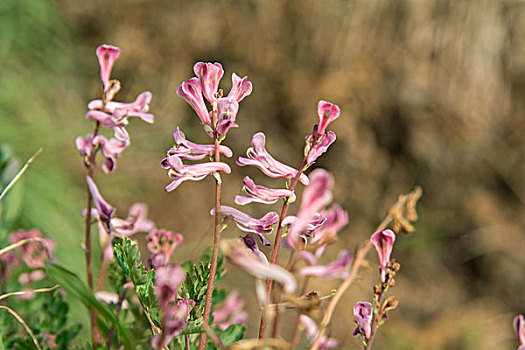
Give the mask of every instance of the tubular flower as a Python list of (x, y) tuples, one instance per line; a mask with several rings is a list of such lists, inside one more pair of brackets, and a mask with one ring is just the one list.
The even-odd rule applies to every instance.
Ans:
[[(240, 166), (252, 165), (258, 168), (266, 175), (273, 178), (294, 178), (299, 171), (274, 159), (265, 149), (265, 133), (259, 132), (252, 137), (252, 146), (247, 151), (247, 158), (239, 157), (236, 162)], [(308, 185), (309, 181), (308, 177), (304, 174), (301, 174), (299, 179), (303, 184)]]
[(323, 245), (330, 242), (335, 238), (337, 234), (343, 227), (347, 225), (348, 221), (348, 213), (344, 210), (339, 205), (335, 204), (330, 209), (321, 211), (321, 214), (326, 220), (322, 226), (313, 232), (314, 236), (310, 241), (310, 244), (316, 244)]
[[(220, 212), (221, 214), (234, 220), (238, 228), (243, 231), (246, 232), (256, 233), (259, 237), (263, 245), (267, 246), (271, 245), (270, 243), (263, 234), (268, 234), (272, 232), (273, 228), (272, 226), (278, 222), (279, 220), (278, 214), (274, 212), (270, 212), (259, 219), (253, 217), (229, 206), (221, 205)], [(215, 215), (215, 207), (210, 212), (211, 215)]]
[(160, 266), (164, 266), (168, 263), (171, 256), (176, 247), (180, 244), (184, 237), (180, 233), (175, 234), (174, 232), (163, 229), (154, 229), (146, 235), (147, 242), (148, 240), (147, 247), (152, 255), (149, 260), (151, 261), (151, 265), (156, 268)]
[(102, 100), (94, 100), (89, 103), (88, 106), (89, 111), (85, 114), (86, 119), (93, 119), (98, 121), (104, 127), (114, 130), (115, 136), (118, 140), (125, 141), (129, 141), (129, 136), (125, 128), (128, 124), (128, 117), (137, 117), (150, 124), (154, 122), (154, 116), (148, 112), (152, 96), (150, 92), (142, 92), (134, 102), (130, 103), (112, 102), (114, 101), (107, 102), (105, 106)]
[(333, 121), (338, 118), (340, 114), (340, 110), (338, 106), (329, 102), (322, 100), (320, 100), (318, 104), (318, 109), (319, 121), (316, 134), (320, 135), (324, 134), (327, 126)]
[(386, 266), (390, 259), (391, 254), (395, 240), (395, 233), (391, 230), (387, 229), (389, 230), (379, 231), (373, 234), (370, 239), (372, 243), (375, 247), (378, 254), (381, 268), (381, 281), (384, 282), (386, 281)]
[(108, 234), (111, 233), (111, 219), (115, 211), (116, 210), (103, 199), (96, 185), (91, 177), (86, 176), (86, 180), (88, 184), (88, 187), (93, 199), (98, 215), (99, 222), (101, 223)]
[(246, 234), (245, 236), (241, 236), (239, 237), (245, 245), (248, 248), (263, 262), (268, 263), (268, 260), (266, 256), (263, 252), (261, 252), (252, 234)]
[(98, 135), (95, 137), (89, 134), (85, 139), (80, 136), (76, 138), (76, 145), (80, 155), (84, 157), (84, 167), (89, 169), (92, 151), (100, 147), (101, 152), (105, 160), (101, 168), (106, 173), (112, 173), (116, 168), (116, 160), (129, 145), (129, 141), (121, 141), (113, 138), (108, 141), (103, 135)]
[[(319, 213), (316, 213), (310, 221), (305, 228), (303, 232), (303, 235), (307, 237), (311, 237), (313, 236), (313, 232), (319, 228), (325, 223), (326, 219)], [(289, 225), (293, 226), (298, 219), (296, 216), (291, 215), (284, 218), (281, 224), (283, 227), (287, 225)]]
[(202, 96), (202, 91), (201, 84), (199, 79), (194, 77), (188, 80), (188, 82), (183, 82), (179, 87), (176, 92), (178, 96), (182, 97), (194, 110), (197, 114), (201, 121), (203, 125), (211, 126), (211, 120), (206, 105)]
[(193, 67), (195, 75), (199, 78), (203, 93), (205, 98), (212, 104), (215, 100), (215, 96), (218, 90), (219, 83), (222, 78), (224, 71), (220, 63), (210, 63), (198, 62)]
[(265, 186), (256, 185), (252, 179), (247, 176), (243, 180), (244, 185), (242, 191), (248, 196), (235, 196), (234, 199), (235, 203), (239, 205), (244, 205), (253, 202), (268, 204), (276, 203), (279, 198), (295, 198), (293, 191), (285, 189), (272, 189), (264, 187)]
[(234, 73), (232, 75), (232, 87), (227, 97), (230, 98), (234, 98), (238, 102), (242, 101), (245, 97), (251, 94), (252, 90), (252, 82), (248, 81), (246, 76), (241, 78)]
[(112, 68), (115, 61), (119, 56), (121, 52), (119, 48), (114, 46), (108, 45), (101, 45), (96, 49), (96, 53), (99, 62), (100, 68), (101, 79), (104, 87), (104, 92), (106, 92), (110, 86), (110, 77)]
[(514, 318), (513, 324), (520, 343), (520, 345), (517, 350), (525, 350), (525, 318), (523, 315), (519, 315)]
[(248, 314), (243, 309), (245, 304), (243, 300), (240, 299), (238, 291), (235, 290), (230, 293), (226, 299), (222, 308), (214, 311), (213, 314), (213, 324), (218, 326), (221, 330), (225, 330), (232, 324), (246, 324), (248, 319)]
[(339, 258), (335, 261), (326, 265), (308, 266), (305, 267), (300, 270), (300, 275), (305, 276), (312, 276), (326, 278), (336, 278), (345, 279), (348, 277), (351, 263), (352, 261), (352, 256), (350, 252), (344, 250), (339, 254)]
[(219, 135), (225, 135), (231, 127), (239, 127), (235, 122), (239, 107), (238, 102), (233, 98), (227, 97), (225, 98), (221, 98), (217, 100), (217, 123), (216, 130)]
[(165, 189), (168, 193), (176, 188), (183, 182), (189, 180), (198, 181), (215, 172), (222, 171), (228, 174), (232, 171), (226, 163), (220, 162), (211, 162), (199, 164), (188, 165), (184, 165), (181, 160), (177, 155), (171, 155), (161, 161), (161, 166), (165, 169), (169, 169), (168, 174), (170, 178), (174, 179)]
[[(200, 160), (206, 157), (210, 157), (214, 155), (214, 145), (205, 145), (197, 144), (187, 140), (184, 133), (177, 127), (173, 133), (173, 137), (175, 141), (175, 146), (171, 148), (167, 151), (168, 156), (176, 155), (182, 160)], [(231, 149), (223, 145), (219, 145), (219, 152), (229, 158), (233, 155)]]
[(366, 338), (364, 339), (369, 339), (371, 331), (372, 311), (372, 304), (367, 302), (359, 302), (355, 304), (353, 309), (354, 317), (354, 322), (358, 325), (353, 334), (354, 336), (360, 334)]
[(177, 293), (177, 289), (183, 282), (187, 273), (177, 264), (171, 264), (158, 267), (155, 271), (155, 277), (156, 287), (155, 292), (157, 296), (159, 305), (160, 307), (164, 307), (174, 300)]
[(332, 131), (328, 131), (327, 133), (320, 136), (311, 148), (307, 156), (307, 165), (313, 164), (320, 156), (326, 152), (328, 148), (336, 139), (336, 134)]
[(315, 169), (310, 175), (310, 183), (304, 190), (300, 208), (294, 225), (291, 227), (287, 236), (287, 241), (290, 247), (294, 249), (300, 235), (307, 227), (314, 215), (332, 200), (331, 190), (333, 186), (333, 178), (331, 174), (322, 169)]
[(293, 293), (297, 287), (297, 283), (295, 277), (285, 269), (280, 266), (263, 262), (247, 248), (243, 246), (241, 242), (230, 240), (230, 241), (221, 241), (221, 249), (228, 258), (235, 264), (240, 266), (250, 274), (259, 279), (272, 279), (282, 283), (286, 293)]
[[(313, 319), (303, 314), (304, 315), (300, 315), (300, 320), (301, 324), (305, 327), (307, 337), (311, 343), (314, 343), (317, 338), (318, 334), (318, 327)], [(320, 343), (319, 349), (321, 350), (337, 348), (338, 344), (337, 340), (323, 336)]]
[(147, 219), (148, 209), (146, 205), (142, 203), (136, 203), (131, 206), (129, 211), (127, 219), (112, 218), (111, 223), (114, 230), (123, 235), (128, 237), (133, 235), (139, 232), (148, 232), (154, 229), (155, 225), (153, 221)]

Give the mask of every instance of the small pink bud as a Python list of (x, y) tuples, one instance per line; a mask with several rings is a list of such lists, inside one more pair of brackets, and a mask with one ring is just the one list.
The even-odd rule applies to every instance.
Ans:
[(372, 235), (370, 240), (375, 247), (377, 251), (379, 258), (381, 269), (381, 281), (385, 283), (386, 277), (386, 271), (385, 271), (387, 263), (389, 262), (395, 239), (395, 233), (391, 230), (386, 230), (377, 232)]
[(121, 51), (118, 47), (113, 46), (104, 44), (96, 48), (96, 54), (98, 58), (100, 67), (101, 78), (104, 88), (105, 93), (110, 86), (110, 81), (109, 83), (112, 68), (115, 61), (119, 56)]

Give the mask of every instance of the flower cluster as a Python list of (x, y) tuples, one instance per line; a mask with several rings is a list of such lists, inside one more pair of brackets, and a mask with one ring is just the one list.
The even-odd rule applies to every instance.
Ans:
[[(96, 121), (97, 125), (94, 135), (89, 134), (84, 137), (79, 136), (76, 140), (76, 146), (80, 154), (84, 160), (84, 166), (89, 169), (91, 164), (95, 162), (95, 154), (99, 149), (105, 160), (102, 166), (102, 170), (107, 173), (113, 172), (116, 168), (116, 160), (130, 143), (130, 139), (126, 127), (129, 123), (128, 118), (133, 117), (137, 117), (150, 124), (154, 122), (154, 116), (148, 112), (152, 96), (151, 92), (144, 92), (139, 95), (134, 102), (129, 103), (117, 102), (112, 100), (115, 95), (120, 89), (120, 83), (116, 80), (110, 80), (111, 72), (114, 63), (120, 54), (120, 49), (116, 47), (108, 45), (102, 45), (97, 48), (96, 53), (99, 61), (101, 78), (103, 86), (103, 98), (94, 100), (88, 104), (88, 111), (85, 115), (86, 119), (92, 119)], [(114, 132), (114, 138), (108, 139), (102, 135), (98, 135), (98, 124)]]

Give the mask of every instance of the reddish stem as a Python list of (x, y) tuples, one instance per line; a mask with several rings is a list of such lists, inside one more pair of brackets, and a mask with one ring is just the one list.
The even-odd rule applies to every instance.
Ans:
[[(280, 216), (273, 248), (271, 257), (270, 264), (275, 264), (277, 260), (278, 255), (282, 237), (282, 222), (286, 216), (289, 205), (288, 199), (286, 200), (283, 205)], [(307, 160), (307, 156), (305, 156), (299, 169), (296, 175), (293, 180), (289, 190), (294, 191), (296, 185), (300, 177), (303, 172), (306, 165)], [(259, 334), (259, 339), (264, 339), (267, 325), (263, 314), (261, 316)], [(270, 295), (272, 288), (273, 280), (267, 278), (266, 285), (266, 295)]]
[[(206, 330), (208, 329), (208, 325), (213, 293), (216, 270), (219, 251), (219, 245), (221, 230), (221, 219), (220, 215), (221, 201), (221, 184), (218, 180), (216, 183), (215, 200), (215, 226), (212, 256), (209, 279), (206, 296), (204, 309), (203, 322), (202, 327)], [(215, 147), (215, 156), (214, 161), (219, 163), (220, 159), (219, 145), (220, 147), (219, 136), (216, 132), (214, 145)], [(206, 348), (207, 338), (206, 331), (200, 334), (199, 343), (199, 350), (203, 350)], [(216, 110), (212, 115), (214, 126), (216, 123)]]

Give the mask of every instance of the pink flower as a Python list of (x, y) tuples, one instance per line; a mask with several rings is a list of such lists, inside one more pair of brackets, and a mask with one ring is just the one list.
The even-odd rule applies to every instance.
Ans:
[[(304, 315), (300, 315), (300, 320), (301, 324), (305, 327), (307, 337), (311, 343), (315, 342), (318, 336), (318, 327), (313, 319), (303, 314)], [(319, 349), (321, 350), (337, 348), (338, 344), (337, 340), (323, 336), (320, 343)]]
[(276, 203), (279, 198), (287, 198), (291, 197), (295, 199), (293, 191), (285, 189), (273, 189), (267, 188), (263, 186), (257, 185), (252, 181), (247, 175), (243, 180), (244, 185), (242, 191), (248, 196), (235, 196), (234, 199), (235, 203), (239, 205), (244, 205), (253, 202), (268, 204)]
[(229, 294), (224, 303), (223, 307), (213, 312), (213, 324), (217, 326), (222, 330), (226, 330), (231, 324), (247, 324), (248, 316), (247, 312), (243, 311), (244, 305), (245, 304), (243, 300), (239, 299), (238, 295), (239, 295), (238, 291), (234, 290)]
[(145, 204), (141, 203), (134, 203), (131, 207), (129, 211), (127, 219), (112, 218), (111, 223), (114, 230), (123, 235), (128, 237), (133, 235), (139, 232), (148, 232), (154, 229), (155, 225), (153, 221), (147, 219), (148, 208)]
[(326, 265), (306, 266), (300, 270), (300, 275), (305, 276), (312, 276), (326, 278), (336, 278), (345, 279), (348, 277), (351, 263), (352, 261), (352, 256), (350, 252), (345, 250), (340, 252), (339, 258), (335, 261)]
[[(174, 155), (178, 156), (182, 160), (200, 160), (206, 157), (210, 157), (214, 155), (214, 145), (203, 145), (194, 143), (187, 140), (183, 132), (177, 127), (173, 133), (173, 137), (175, 141), (175, 146), (171, 148), (167, 151), (168, 156)], [(223, 145), (219, 145), (219, 152), (229, 158), (233, 155), (231, 149)]]
[(186, 276), (186, 272), (177, 264), (170, 264), (161, 266), (155, 269), (155, 277), (156, 287), (155, 292), (157, 296), (159, 305), (162, 308), (166, 307), (169, 303), (174, 301), (176, 295), (178, 287), (183, 283)]
[(201, 84), (199, 78), (192, 78), (187, 81), (182, 83), (177, 90), (177, 95), (181, 97), (187, 101), (197, 114), (201, 121), (203, 125), (211, 126), (211, 120), (207, 108), (203, 99), (202, 92)]
[(322, 245), (331, 242), (342, 228), (347, 225), (348, 221), (348, 213), (342, 209), (338, 204), (332, 206), (329, 210), (322, 210), (321, 214), (326, 220), (322, 226), (313, 232), (314, 236), (310, 241), (310, 244), (318, 244)]
[[(273, 212), (268, 213), (259, 219), (255, 218), (236, 209), (222, 204), (220, 213), (234, 220), (238, 228), (242, 231), (256, 233), (261, 240), (263, 245), (268, 246), (272, 244), (262, 235), (272, 233), (273, 227), (271, 227), (279, 221), (279, 217), (277, 213)], [(211, 215), (215, 215), (215, 207), (210, 212)]]
[(102, 45), (96, 48), (96, 53), (99, 62), (100, 68), (101, 79), (104, 87), (104, 91), (105, 93), (110, 85), (110, 81), (109, 81), (113, 64), (120, 54), (120, 49), (117, 47), (109, 45)]
[(237, 74), (233, 73), (232, 76), (232, 87), (227, 97), (230, 98), (234, 98), (238, 102), (242, 101), (245, 97), (251, 94), (252, 90), (252, 82), (248, 81), (246, 76), (241, 79)]
[(336, 139), (336, 134), (332, 131), (328, 131), (327, 133), (320, 136), (313, 142), (315, 142), (308, 153), (307, 158), (307, 165), (313, 164), (320, 156), (326, 152), (328, 148)]
[(518, 350), (525, 350), (525, 318), (523, 315), (519, 315), (514, 318), (513, 324), (520, 343)]
[[(295, 177), (298, 171), (297, 170), (274, 159), (265, 149), (265, 133), (259, 132), (252, 137), (252, 147), (247, 150), (247, 158), (239, 157), (236, 162), (240, 166), (252, 165), (258, 168), (266, 175), (273, 178), (277, 178), (281, 177), (286, 178), (291, 178)], [(301, 174), (299, 179), (303, 184), (308, 185), (309, 181), (308, 177), (304, 174)]]
[(215, 100), (215, 96), (218, 90), (219, 83), (222, 78), (224, 71), (220, 63), (209, 63), (199, 62), (194, 65), (194, 69), (195, 75), (199, 78), (203, 93), (206, 99), (212, 104)]
[(287, 236), (287, 241), (290, 247), (294, 249), (301, 233), (305, 230), (315, 214), (319, 211), (332, 200), (331, 190), (333, 186), (333, 176), (325, 170), (321, 169), (315, 169), (310, 175), (310, 183), (304, 190), (300, 208), (294, 225), (291, 227)]
[(115, 211), (116, 210), (103, 199), (96, 185), (91, 177), (86, 176), (86, 180), (88, 185), (89, 190), (93, 198), (94, 203), (97, 211), (99, 220), (105, 229), (107, 233), (111, 233), (111, 219)]
[(364, 339), (369, 339), (371, 331), (372, 309), (372, 304), (367, 302), (359, 302), (355, 304), (353, 309), (354, 315), (354, 322), (358, 324), (353, 334), (354, 336), (360, 334), (366, 338)]
[(318, 104), (318, 109), (319, 121), (316, 134), (320, 135), (324, 134), (327, 126), (333, 121), (338, 118), (340, 114), (340, 110), (338, 106), (326, 101), (320, 100)]
[(165, 265), (168, 263), (171, 256), (176, 247), (181, 243), (183, 237), (180, 233), (175, 234), (174, 232), (163, 229), (154, 229), (146, 235), (147, 242), (148, 240), (147, 246), (148, 250), (152, 253), (150, 260), (155, 268)]
[[(311, 237), (313, 236), (313, 232), (323, 226), (326, 220), (320, 213), (316, 213), (304, 229), (303, 234), (306, 237)], [(292, 226), (297, 222), (298, 218), (295, 216), (290, 215), (290, 216), (285, 217), (281, 223), (281, 226), (285, 226), (288, 225)]]
[(391, 230), (387, 229), (389, 230), (379, 231), (373, 234), (370, 239), (372, 243), (375, 247), (377, 251), (379, 258), (381, 269), (381, 281), (384, 282), (386, 281), (386, 266), (390, 259), (391, 254), (395, 240), (395, 233)]
[(239, 127), (235, 122), (239, 107), (238, 102), (233, 98), (228, 97), (226, 98), (221, 98), (217, 100), (217, 123), (216, 130), (219, 135), (226, 135), (229, 129), (233, 127)]
[(285, 292), (289, 293), (293, 293), (297, 286), (296, 278), (289, 272), (281, 266), (270, 264), (260, 261), (258, 257), (241, 243), (242, 242), (230, 240), (230, 241), (221, 241), (221, 249), (226, 256), (235, 264), (241, 267), (250, 274), (261, 280), (268, 279), (272, 279), (278, 281), (283, 285)]
[(168, 193), (176, 188), (183, 182), (189, 180), (198, 181), (215, 172), (222, 171), (228, 174), (232, 171), (226, 163), (218, 162), (211, 162), (200, 164), (184, 165), (181, 160), (177, 155), (171, 155), (161, 161), (161, 166), (166, 169), (169, 169), (168, 176), (172, 179), (174, 179), (165, 189)]

